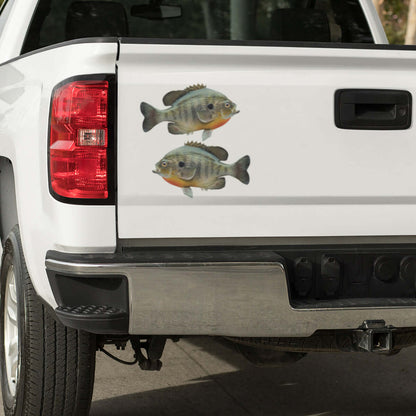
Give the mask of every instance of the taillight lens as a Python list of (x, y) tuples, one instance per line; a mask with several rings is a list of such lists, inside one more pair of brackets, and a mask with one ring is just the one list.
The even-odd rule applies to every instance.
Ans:
[(54, 91), (51, 110), (49, 155), (50, 177), (52, 190), (59, 196), (74, 199), (108, 199), (108, 162), (107, 158), (108, 142), (108, 105), (109, 85), (108, 81), (87, 81), (71, 82), (60, 87)]

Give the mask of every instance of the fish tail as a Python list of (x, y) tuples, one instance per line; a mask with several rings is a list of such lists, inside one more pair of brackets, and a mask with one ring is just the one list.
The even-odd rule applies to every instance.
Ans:
[(247, 170), (250, 164), (250, 157), (247, 155), (238, 160), (233, 166), (233, 172), (232, 176), (233, 176), (239, 180), (244, 184), (249, 184), (250, 180), (249, 174), (248, 174)]
[(143, 128), (144, 132), (148, 132), (149, 131), (156, 125), (162, 121), (160, 117), (160, 111), (155, 108), (149, 104), (145, 102), (141, 102), (140, 109), (144, 117), (143, 124)]

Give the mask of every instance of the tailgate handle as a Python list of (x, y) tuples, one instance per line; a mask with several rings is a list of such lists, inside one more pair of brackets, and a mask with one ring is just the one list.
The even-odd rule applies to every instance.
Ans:
[(395, 90), (377, 90), (355, 89), (345, 89), (336, 91), (335, 96), (335, 123), (338, 128), (345, 129), (378, 130), (400, 130), (407, 129), (411, 126), (412, 108), (412, 96), (409, 91)]

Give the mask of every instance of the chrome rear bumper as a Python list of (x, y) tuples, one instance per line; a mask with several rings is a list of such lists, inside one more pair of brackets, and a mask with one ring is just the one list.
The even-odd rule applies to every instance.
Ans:
[[(140, 335), (217, 335), (241, 337), (308, 337), (318, 330), (345, 329), (357, 329), (365, 320), (384, 320), (387, 324), (398, 328), (405, 327), (416, 327), (416, 308), (411, 306), (343, 308), (293, 308), (289, 301), (289, 294), (284, 264), (278, 261), (206, 262), (171, 262), (133, 263), (107, 260), (99, 263), (91, 256), (78, 261), (74, 258), (63, 259), (64, 255), (58, 257), (51, 255), (46, 260), (46, 267), (49, 276), (54, 276), (55, 282), (67, 275), (82, 283), (84, 278), (98, 278), (102, 280), (112, 276), (124, 276), (128, 283), (128, 298), (126, 309), (128, 316), (128, 333)], [(75, 324), (79, 329), (86, 329), (80, 324)], [(100, 333), (100, 329), (91, 331)]]

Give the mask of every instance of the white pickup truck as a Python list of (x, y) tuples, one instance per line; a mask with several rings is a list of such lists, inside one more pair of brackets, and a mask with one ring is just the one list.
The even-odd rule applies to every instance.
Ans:
[(392, 354), (416, 342), (416, 135), (412, 97), (416, 92), (416, 48), (389, 46), (371, 0), (119, 0), (115, 1), (5, 0), (0, 11), (0, 236), (2, 241), (0, 336), (1, 380), (5, 415), (76, 416), (88, 415), (93, 387), (96, 351), (111, 343), (123, 349), (130, 341), (136, 362), (145, 370), (158, 370), (166, 339), (203, 335), (227, 337), (252, 362), (266, 366), (295, 360), (312, 351), (362, 351)]

